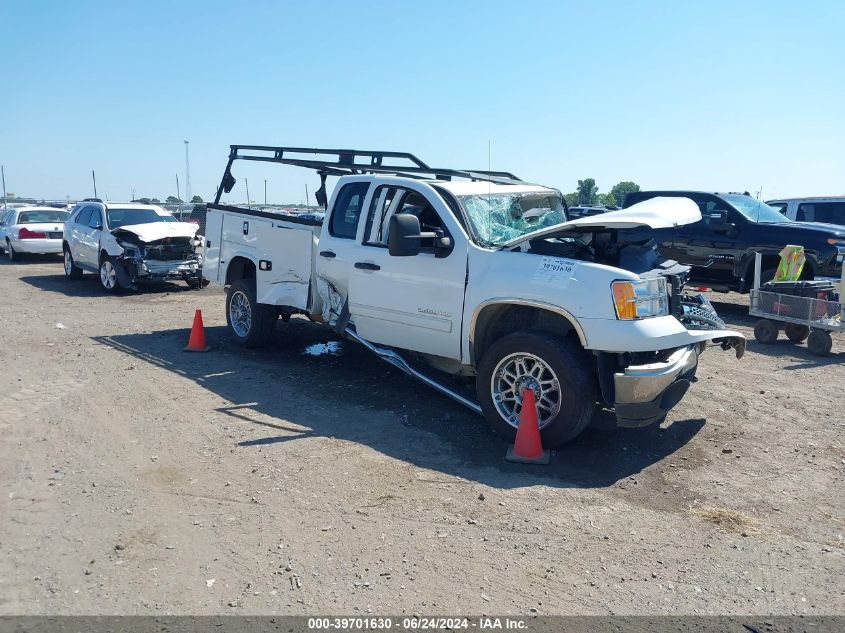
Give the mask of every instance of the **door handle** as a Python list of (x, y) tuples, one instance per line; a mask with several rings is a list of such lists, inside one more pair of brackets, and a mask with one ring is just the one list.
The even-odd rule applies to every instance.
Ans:
[(336, 253), (335, 253), (331, 251), (322, 251), (319, 253), (321, 257), (329, 258), (333, 258), (336, 257)]
[(376, 271), (380, 270), (380, 266), (376, 264), (368, 262), (357, 262), (353, 265), (359, 269)]

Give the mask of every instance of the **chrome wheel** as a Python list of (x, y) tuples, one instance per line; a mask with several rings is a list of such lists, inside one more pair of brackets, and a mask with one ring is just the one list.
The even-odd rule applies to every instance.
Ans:
[(250, 333), (252, 325), (252, 313), (250, 303), (248, 298), (244, 292), (238, 290), (232, 294), (230, 301), (229, 312), (230, 325), (237, 336), (241, 338), (246, 338)]
[(500, 416), (511, 426), (518, 427), (519, 417), (522, 407), (522, 390), (528, 388), (534, 391), (538, 415), (538, 424), (541, 429), (559, 413), (561, 401), (561, 387), (557, 376), (548, 364), (538, 356), (525, 353), (516, 353), (503, 358), (492, 373), (491, 382), (491, 392), (493, 401)]
[(72, 256), (68, 250), (64, 250), (64, 270), (66, 275), (69, 276), (71, 275), (73, 268)]
[(114, 289), (116, 284), (116, 272), (112, 263), (110, 260), (106, 259), (102, 263), (100, 267), (100, 280), (103, 287), (108, 290)]

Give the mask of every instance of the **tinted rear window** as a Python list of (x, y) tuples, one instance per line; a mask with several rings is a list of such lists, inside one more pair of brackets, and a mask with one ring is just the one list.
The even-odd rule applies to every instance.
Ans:
[(797, 211), (796, 220), (803, 221), (818, 222), (845, 225), (845, 201), (838, 201), (834, 202), (826, 202), (804, 203), (800, 204)]
[(18, 224), (44, 223), (63, 223), (67, 218), (69, 214), (65, 211), (59, 211), (40, 210), (36, 211), (30, 211), (20, 212), (18, 218)]

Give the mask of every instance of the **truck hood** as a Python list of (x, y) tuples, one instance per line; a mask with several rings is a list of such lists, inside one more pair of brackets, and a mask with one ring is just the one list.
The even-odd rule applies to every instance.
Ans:
[(168, 238), (193, 238), (198, 230), (198, 226), (194, 224), (185, 222), (153, 222), (141, 224), (122, 226), (111, 231), (115, 237), (120, 237), (122, 233), (127, 233), (135, 236), (142, 242), (152, 242)]
[(656, 229), (685, 225), (699, 221), (701, 217), (698, 205), (688, 198), (674, 197), (655, 197), (633, 205), (625, 209), (582, 218), (543, 228), (502, 244), (500, 248), (509, 248), (539, 237), (568, 232), (585, 232), (616, 229), (631, 229), (641, 227), (648, 227)]

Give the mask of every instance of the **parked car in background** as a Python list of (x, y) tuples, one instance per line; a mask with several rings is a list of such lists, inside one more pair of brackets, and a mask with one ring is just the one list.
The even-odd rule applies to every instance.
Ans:
[(768, 201), (767, 204), (779, 211), (790, 220), (802, 222), (816, 222), (840, 225), (845, 225), (845, 196), (835, 196), (831, 197), (816, 197), (780, 199)]
[(602, 214), (610, 211), (617, 210), (620, 208), (615, 206), (593, 205), (580, 205), (567, 208), (567, 217), (570, 219), (577, 219), (583, 217), (589, 217)]
[(0, 246), (5, 252), (10, 261), (18, 260), (20, 253), (47, 254), (60, 254), (62, 250), (62, 239), (63, 225), (68, 216), (68, 212), (63, 210), (50, 207), (34, 206), (24, 206), (8, 209), (0, 220)]
[(623, 203), (625, 208), (649, 199), (659, 197), (684, 197), (693, 200), (699, 207), (702, 219), (692, 224), (656, 230), (633, 229), (629, 232), (643, 239), (654, 238), (662, 256), (692, 266), (690, 282), (724, 292), (731, 291), (748, 292), (753, 284), (754, 253), (762, 253), (762, 282), (771, 281), (780, 260), (779, 253), (787, 245), (804, 246), (806, 259), (801, 279), (826, 278), (839, 279), (845, 250), (845, 228), (819, 223), (793, 222), (771, 206), (746, 194), (687, 191), (643, 191), (629, 193)]
[(183, 279), (191, 287), (200, 287), (202, 255), (197, 251), (201, 241), (196, 235), (198, 226), (185, 222), (180, 222), (161, 206), (132, 203), (108, 203), (92, 201), (79, 203), (64, 226), (63, 245), (65, 274), (72, 279), (80, 278), (84, 270), (98, 273), (101, 285), (108, 292), (114, 292), (119, 287), (136, 290), (138, 282)]

